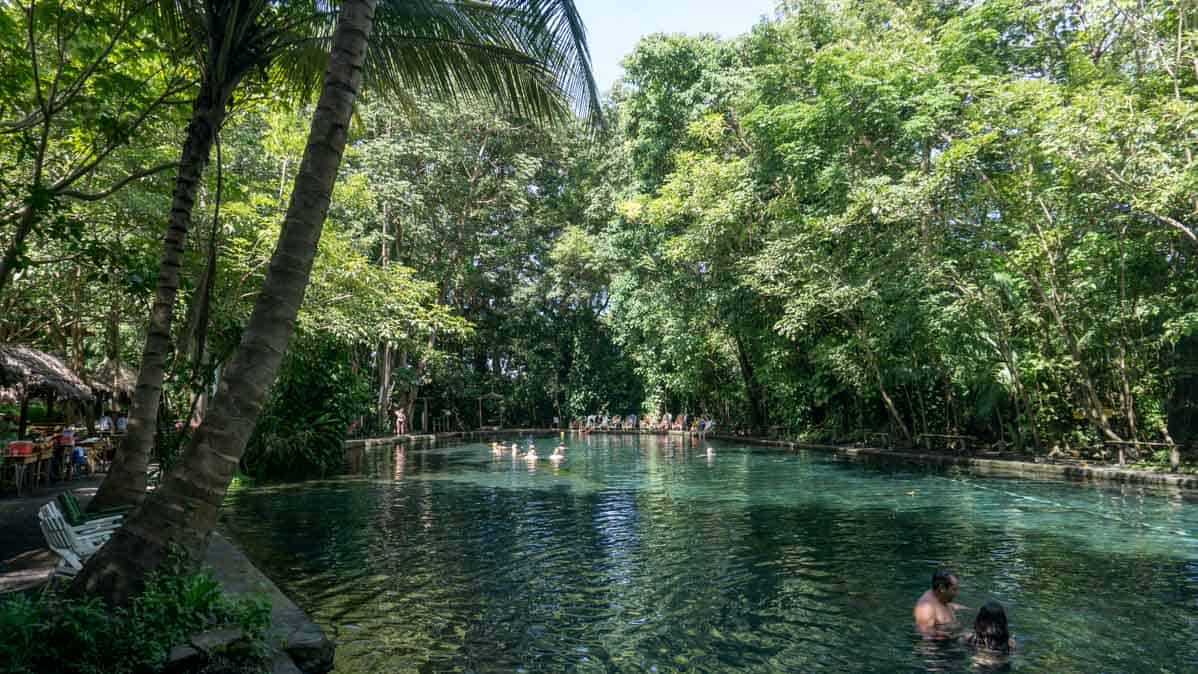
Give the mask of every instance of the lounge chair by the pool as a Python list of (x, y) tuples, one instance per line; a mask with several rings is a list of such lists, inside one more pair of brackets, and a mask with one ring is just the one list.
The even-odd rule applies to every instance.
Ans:
[(84, 562), (100, 548), (120, 525), (118, 517), (116, 522), (108, 521), (74, 527), (69, 524), (53, 500), (43, 505), (38, 511), (39, 524), (48, 546), (62, 559), (54, 572), (58, 575), (73, 576), (82, 570)]

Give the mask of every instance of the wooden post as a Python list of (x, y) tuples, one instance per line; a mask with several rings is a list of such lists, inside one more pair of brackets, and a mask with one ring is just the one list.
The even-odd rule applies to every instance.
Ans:
[(26, 387), (22, 384), (22, 391), (19, 415), (18, 428), (18, 439), (25, 439), (27, 426), (29, 398)]

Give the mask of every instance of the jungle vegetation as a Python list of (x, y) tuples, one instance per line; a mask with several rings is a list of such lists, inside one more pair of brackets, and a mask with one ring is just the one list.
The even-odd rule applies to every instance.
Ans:
[[(478, 419), (479, 396), (498, 393), (507, 426), (540, 426), (590, 413), (688, 412), (715, 416), (721, 429), (841, 442), (879, 431), (901, 446), (927, 434), (969, 435), (982, 444), (1035, 454), (1102, 445), (1171, 444), (1156, 460), (1176, 465), (1196, 438), (1198, 379), (1198, 6), (1191, 0), (1085, 3), (1072, 0), (786, 0), (744, 36), (649, 35), (624, 59), (625, 75), (602, 99), (594, 89), (580, 19), (569, 0), (373, 2), (175, 2), (165, 15), (156, 3), (54, 1), (0, 6), (0, 339), (57, 352), (83, 372), (110, 358), (139, 369), (129, 437), (101, 502), (142, 499), (146, 463), (157, 458), (174, 466), (153, 502), (187, 503), (189, 519), (145, 507), (79, 582), (121, 601), (162, 556), (129, 557), (133, 545), (198, 547), (236, 469), (264, 478), (305, 477), (335, 471), (346, 435), (383, 433), (396, 407), (419, 427), (425, 409), (452, 430), (494, 422), (494, 404)], [(178, 420), (196, 430), (166, 435)]]

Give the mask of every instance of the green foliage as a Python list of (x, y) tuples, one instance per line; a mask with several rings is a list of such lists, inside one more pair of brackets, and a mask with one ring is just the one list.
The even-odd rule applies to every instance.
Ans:
[[(1198, 54), (1198, 13), (1151, 2), (1126, 15), (1121, 9), (992, 0), (968, 5), (882, 2), (860, 4), (786, 3), (780, 17), (733, 41), (651, 35), (626, 59), (628, 87), (618, 95), (624, 149), (641, 182), (620, 194), (619, 214), (594, 236), (613, 243), (610, 323), (657, 405), (715, 411), (728, 425), (776, 426), (816, 437), (851, 437), (862, 428), (885, 429), (909, 443), (920, 433), (961, 433), (1016, 446), (1089, 445), (1104, 437), (1163, 439), (1166, 425), (1182, 417), (1170, 372), (1192, 368), (1192, 353), (1171, 346), (1193, 335), (1194, 139), (1184, 131), (1197, 107), (1194, 71), (1177, 65)], [(1097, 36), (1085, 26), (1114, 25), (1116, 14), (1128, 23)]]
[[(7, 674), (45, 673), (98, 674), (133, 674), (158, 671), (165, 662), (170, 648), (205, 630), (226, 627), (239, 627), (251, 645), (259, 649), (270, 620), (270, 607), (265, 601), (235, 600), (224, 595), (215, 580), (208, 573), (187, 573), (177, 560), (149, 576), (144, 592), (135, 598), (128, 607), (110, 610), (96, 597), (74, 598), (49, 590), (32, 599), (20, 594), (0, 601), (0, 672)], [(260, 659), (252, 650), (244, 656), (252, 663)]]
[(149, 4), (63, 1), (23, 5), (9, 2), (0, 7), (0, 99), (0, 272), (0, 290), (20, 272), (30, 288), (37, 289), (40, 257), (29, 253), (53, 251), (57, 257), (69, 256), (99, 262), (112, 255), (87, 226), (86, 202), (118, 190), (140, 175), (153, 176), (168, 167), (158, 132), (178, 121), (179, 106), (175, 98), (190, 89), (192, 74), (185, 63), (173, 58), (172, 45), (162, 40), (153, 28)]
[(297, 479), (328, 476), (340, 469), (344, 457), (343, 442), (351, 420), (369, 410), (371, 399), (369, 379), (363, 377), (354, 363), (352, 352), (332, 338), (302, 333), (297, 335), (284, 360), (268, 401), (261, 414), (242, 461), (245, 472), (254, 479)]
[[(1164, 0), (1115, 5), (989, 0), (969, 2), (782, 2), (777, 16), (738, 38), (649, 35), (628, 55), (602, 130), (581, 123), (548, 130), (536, 123), (538, 79), (513, 106), (468, 97), (447, 105), (405, 88), (402, 100), (364, 99), (353, 129), (294, 340), (246, 455), (246, 472), (267, 479), (326, 475), (338, 467), (344, 432), (383, 433), (392, 407), (406, 407), (414, 427), (426, 400), (431, 417), (473, 427), (480, 394), (502, 394), (507, 425), (529, 425), (596, 412), (686, 411), (716, 415), (721, 427), (844, 440), (871, 428), (911, 442), (921, 433), (969, 434), (986, 443), (1040, 452), (1112, 439), (1187, 442), (1198, 434), (1193, 401), (1198, 360), (1198, 277), (1194, 275), (1198, 140), (1191, 131), (1198, 117), (1198, 8)], [(31, 135), (0, 132), (1, 203), (44, 205), (10, 292), (0, 293), (0, 336), (35, 343), (87, 366), (110, 354), (135, 363), (153, 281), (166, 187), (159, 178), (137, 180), (103, 201), (81, 203), (49, 194), (31, 179)], [(309, 111), (281, 104), (276, 91), (259, 90), (221, 130), (223, 178), (220, 221), (214, 223), (215, 176), (205, 175), (183, 266), (178, 342), (189, 342), (209, 240), (218, 252), (206, 354), (172, 362), (162, 423), (168, 429), (181, 420), (236, 346), (265, 269), (305, 142)], [(89, 102), (55, 119), (50, 168), (109, 138), (123, 143), (96, 175), (96, 184), (172, 157), (181, 122), (170, 114), (152, 115), (152, 133), (128, 135), (112, 105), (162, 55), (140, 23), (128, 38), (146, 47), (96, 79)], [(20, 39), (5, 42), (0, 67), (0, 123), (29, 108), (33, 79)], [(319, 51), (302, 48), (260, 74), (274, 84), (322, 73)], [(381, 10), (380, 25), (449, 30), (447, 46), (473, 38), (399, 5)], [(431, 63), (375, 62), (368, 68), (371, 84), (402, 86)], [(67, 49), (68, 76), (113, 26), (107, 19), (80, 32), (80, 51)], [(441, 72), (487, 74), (484, 51), (457, 55)], [(0, 13), (0, 31), (23, 33), (22, 14), (14, 7)], [(65, 4), (66, 18), (112, 9)], [(562, 24), (558, 47), (570, 52), (573, 27)], [(168, 460), (173, 436), (164, 432), (160, 450)], [(263, 12), (301, 11), (284, 3)]]

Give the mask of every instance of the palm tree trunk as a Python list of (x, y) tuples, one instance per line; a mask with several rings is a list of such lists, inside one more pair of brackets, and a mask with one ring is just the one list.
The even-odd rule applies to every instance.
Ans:
[(758, 433), (765, 433), (768, 422), (764, 411), (765, 407), (761, 388), (757, 381), (748, 350), (740, 334), (734, 331), (733, 336), (739, 365), (750, 410), (750, 418), (754, 431)]
[(201, 559), (227, 489), (289, 341), (302, 302), (345, 145), (353, 107), (360, 85), (362, 65), (373, 19), (375, 0), (345, 0), (341, 5), (329, 63), (301, 165), (271, 264), (238, 350), (227, 367), (209, 414), (194, 434), (181, 461), (168, 473), (162, 486), (128, 517), (126, 523), (90, 561), (72, 585), (72, 591), (98, 593), (112, 604), (123, 604), (143, 586), (145, 575), (159, 565), (175, 545), (195, 560)]
[(182, 152), (176, 180), (167, 232), (163, 240), (156, 291), (129, 418), (127, 435), (118, 448), (108, 474), (88, 507), (95, 510), (139, 503), (145, 494), (147, 465), (153, 444), (167, 358), (172, 351), (171, 324), (179, 282), (179, 271), (185, 240), (190, 228), (195, 198), (204, 169), (208, 162), (215, 134), (224, 119), (234, 83), (222, 83), (219, 87), (205, 81), (193, 105), (193, 113)]

